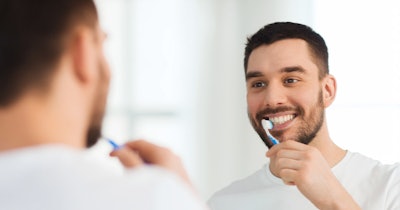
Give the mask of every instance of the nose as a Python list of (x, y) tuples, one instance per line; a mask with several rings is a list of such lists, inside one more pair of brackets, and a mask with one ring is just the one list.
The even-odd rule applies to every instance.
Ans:
[(282, 105), (286, 103), (287, 99), (285, 92), (284, 87), (278, 84), (273, 84), (271, 82), (265, 90), (264, 105), (267, 107), (276, 107)]

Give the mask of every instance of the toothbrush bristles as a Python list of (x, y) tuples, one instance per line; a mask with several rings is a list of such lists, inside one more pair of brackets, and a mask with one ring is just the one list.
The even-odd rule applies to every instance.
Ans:
[(265, 130), (266, 129), (272, 129), (274, 127), (273, 123), (269, 120), (262, 119), (264, 120), (262, 120), (262, 124)]
[(267, 135), (270, 139), (274, 145), (279, 143), (279, 141), (274, 137), (270, 134), (269, 129), (272, 129), (274, 125), (273, 124), (271, 121), (263, 119), (262, 121), (262, 125)]

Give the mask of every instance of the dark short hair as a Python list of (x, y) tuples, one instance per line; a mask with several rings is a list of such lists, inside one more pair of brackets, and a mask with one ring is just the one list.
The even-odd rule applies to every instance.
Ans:
[(305, 25), (289, 22), (277, 22), (265, 26), (258, 31), (253, 35), (247, 39), (247, 43), (245, 48), (244, 67), (247, 73), (247, 69), (249, 57), (253, 50), (263, 45), (268, 45), (281, 40), (288, 39), (300, 39), (304, 40), (308, 44), (311, 54), (315, 60), (316, 64), (319, 69), (319, 77), (321, 78), (329, 73), (328, 55), (328, 51), (327, 47), (323, 38), (311, 28)]
[(78, 24), (83, 24), (95, 28), (98, 22), (97, 11), (93, 0), (0, 0), (0, 107), (7, 106), (14, 102), (27, 90), (33, 88), (44, 88), (48, 86), (49, 81), (60, 58), (66, 47), (66, 37), (71, 34), (71, 29)]

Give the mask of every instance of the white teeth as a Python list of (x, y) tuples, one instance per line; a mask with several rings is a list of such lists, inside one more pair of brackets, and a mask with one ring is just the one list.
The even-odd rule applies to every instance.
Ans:
[(294, 117), (294, 115), (284, 115), (286, 116), (273, 117), (268, 119), (272, 122), (272, 123), (276, 125), (278, 124), (282, 124), (288, 121), (293, 119)]

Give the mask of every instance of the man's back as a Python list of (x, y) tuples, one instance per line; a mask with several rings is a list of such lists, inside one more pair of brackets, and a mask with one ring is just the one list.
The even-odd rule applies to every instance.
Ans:
[(179, 179), (169, 172), (158, 167), (145, 166), (129, 170), (123, 176), (109, 171), (104, 167), (91, 160), (87, 157), (86, 152), (73, 149), (58, 145), (35, 147), (0, 153), (0, 165), (2, 172), (0, 176), (0, 204), (2, 209), (90, 209), (198, 209), (202, 206), (192, 192)]

